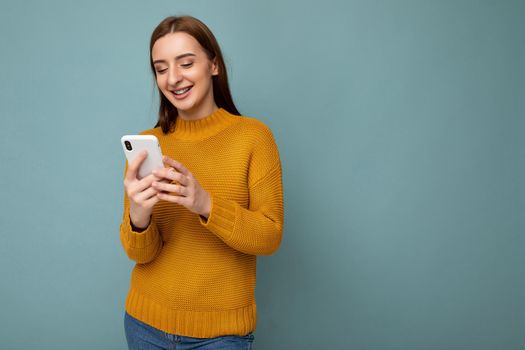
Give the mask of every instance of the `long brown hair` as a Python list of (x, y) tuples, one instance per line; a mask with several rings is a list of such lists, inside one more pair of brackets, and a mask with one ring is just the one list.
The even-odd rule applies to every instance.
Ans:
[[(213, 60), (216, 56), (216, 60), (218, 67), (218, 75), (213, 75), (212, 78), (214, 99), (217, 106), (223, 108), (229, 112), (236, 115), (240, 115), (233, 101), (230, 91), (228, 81), (227, 72), (221, 50), (215, 37), (208, 27), (202, 22), (196, 18), (188, 15), (182, 16), (170, 16), (161, 21), (152, 33), (150, 41), (150, 64), (154, 79), (156, 83), (156, 74), (152, 56), (152, 48), (157, 40), (167, 34), (177, 32), (184, 32), (195, 38), (203, 48), (209, 60)], [(165, 135), (174, 127), (178, 112), (177, 110), (157, 86), (160, 97), (159, 118), (155, 127), (160, 126)]]

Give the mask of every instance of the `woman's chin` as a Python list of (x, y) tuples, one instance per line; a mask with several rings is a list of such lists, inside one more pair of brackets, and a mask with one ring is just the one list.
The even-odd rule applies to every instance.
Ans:
[(184, 101), (170, 100), (170, 101), (175, 108), (180, 111), (185, 111), (190, 109), (193, 107), (193, 103), (190, 101)]

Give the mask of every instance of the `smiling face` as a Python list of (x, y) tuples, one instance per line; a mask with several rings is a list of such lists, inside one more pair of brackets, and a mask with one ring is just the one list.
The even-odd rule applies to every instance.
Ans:
[(211, 114), (217, 107), (214, 100), (213, 91), (212, 75), (218, 75), (218, 69), (215, 61), (210, 61), (202, 47), (194, 37), (184, 32), (176, 32), (167, 34), (156, 41), (152, 48), (152, 61), (155, 68), (157, 85), (163, 94), (177, 109), (178, 115), (184, 119), (195, 120)]

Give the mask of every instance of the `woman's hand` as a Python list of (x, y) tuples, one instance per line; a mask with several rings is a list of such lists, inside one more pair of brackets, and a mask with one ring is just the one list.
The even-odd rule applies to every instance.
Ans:
[(132, 225), (138, 228), (146, 228), (149, 224), (154, 205), (160, 200), (156, 195), (159, 191), (151, 186), (152, 182), (160, 180), (161, 179), (152, 174), (149, 175), (141, 179), (137, 179), (137, 174), (140, 167), (143, 162), (147, 157), (147, 151), (140, 153), (129, 166), (126, 173), (124, 181), (124, 187), (130, 203), (129, 214)]
[[(209, 216), (211, 208), (211, 198), (208, 192), (204, 190), (197, 180), (188, 169), (179, 162), (172, 159), (167, 156), (163, 156), (163, 160), (169, 167), (163, 169), (155, 170), (152, 174), (162, 179), (168, 179), (173, 183), (165, 183), (158, 181), (153, 181), (152, 187), (159, 191), (156, 196), (160, 199), (183, 205), (189, 210), (206, 218)], [(173, 184), (174, 180), (178, 184)], [(161, 192), (170, 192), (170, 194)]]

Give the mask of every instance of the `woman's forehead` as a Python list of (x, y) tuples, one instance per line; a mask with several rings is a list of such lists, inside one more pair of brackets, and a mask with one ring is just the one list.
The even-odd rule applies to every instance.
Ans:
[(153, 60), (161, 59), (162, 60), (172, 59), (180, 55), (188, 53), (192, 53), (198, 56), (204, 53), (197, 40), (192, 36), (183, 32), (176, 32), (174, 33), (170, 33), (158, 39), (154, 44), (152, 50), (152, 56)]

